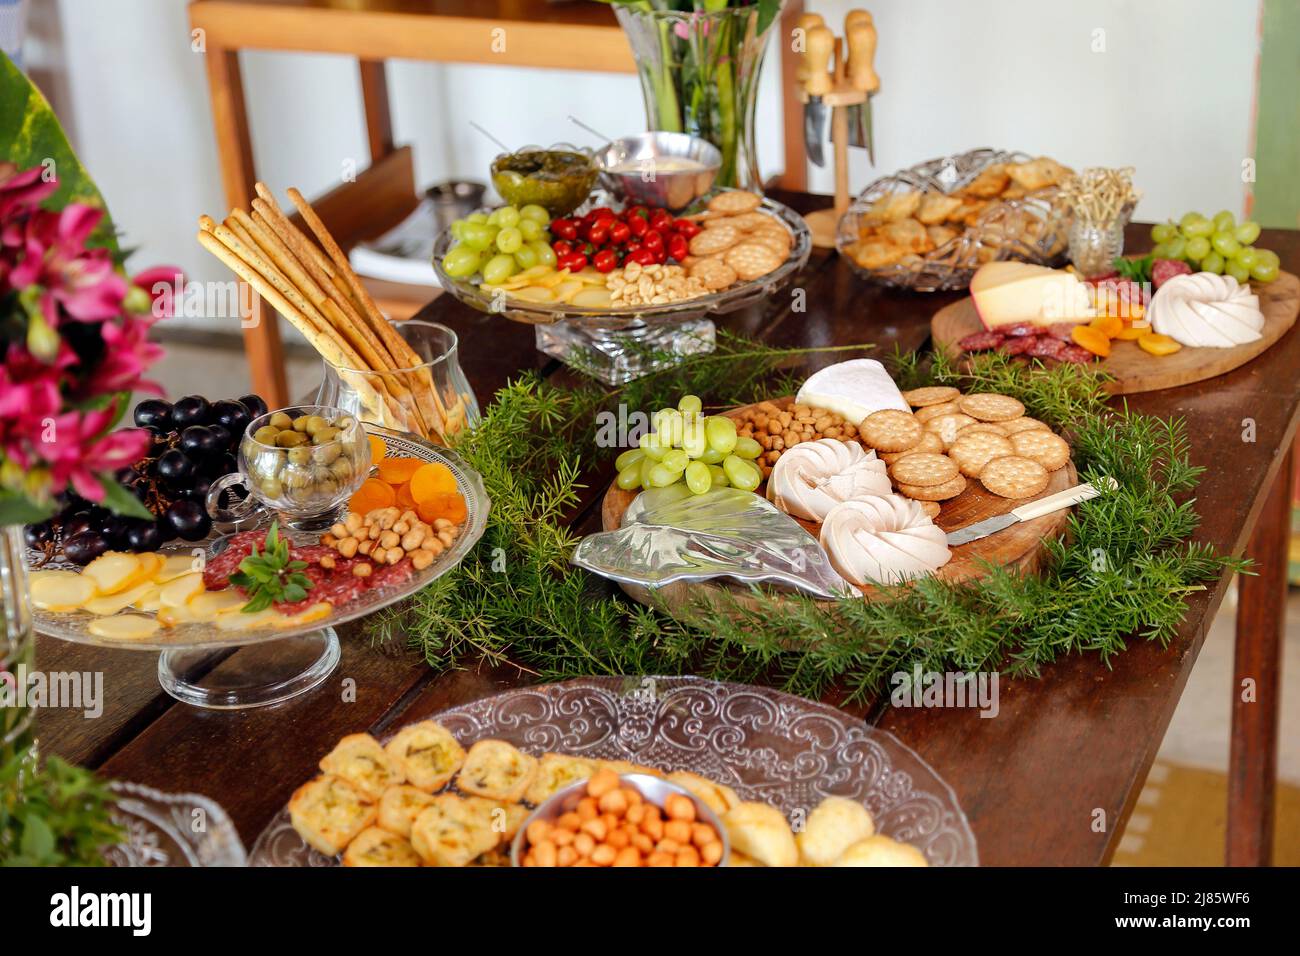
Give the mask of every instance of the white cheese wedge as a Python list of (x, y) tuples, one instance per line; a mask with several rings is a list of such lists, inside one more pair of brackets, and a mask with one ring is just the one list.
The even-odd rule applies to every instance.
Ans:
[(1046, 327), (1059, 322), (1083, 322), (1095, 316), (1086, 284), (1071, 272), (1013, 261), (999, 261), (985, 264), (977, 270), (970, 284), (970, 291), (978, 314), (985, 328), (991, 330), (1007, 325), (1026, 324)]
[(824, 409), (837, 413), (856, 426), (871, 413), (884, 409), (911, 410), (893, 380), (880, 362), (872, 359), (857, 359), (836, 364), (816, 372), (805, 381), (796, 398), (797, 403)]

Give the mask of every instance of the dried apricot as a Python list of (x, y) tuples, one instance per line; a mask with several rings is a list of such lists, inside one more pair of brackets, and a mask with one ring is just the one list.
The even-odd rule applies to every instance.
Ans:
[(1074, 327), (1071, 333), (1071, 338), (1075, 343), (1093, 354), (1104, 358), (1110, 354), (1110, 338), (1103, 332), (1090, 326), (1080, 325)]
[(396, 505), (404, 510), (416, 510), (417, 503), (412, 496), (410, 490), (409, 483), (404, 483), (395, 489), (395, 495)]
[(366, 480), (350, 498), (348, 508), (352, 513), (364, 516), (373, 510), (392, 506), (395, 502), (395, 495), (391, 486), (379, 479), (371, 478)]
[(1181, 349), (1181, 344), (1168, 336), (1152, 332), (1146, 332), (1137, 339), (1139, 347), (1150, 354), (1157, 356), (1169, 355)]
[(395, 487), (408, 482), (417, 471), (426, 464), (421, 459), (409, 457), (396, 457), (394, 458), (385, 458), (378, 463), (379, 477), (390, 485)]
[(1108, 338), (1116, 338), (1123, 329), (1123, 321), (1118, 315), (1106, 314), (1093, 319), (1089, 324), (1090, 327), (1102, 333)]
[(1150, 330), (1149, 324), (1143, 321), (1139, 324), (1125, 324), (1123, 328), (1112, 338), (1122, 341), (1135, 341), (1143, 334)]
[(381, 437), (368, 433), (367, 438), (370, 448), (371, 458), (372, 464), (376, 464), (385, 458), (387, 451), (387, 447), (386, 443)]
[(455, 476), (446, 465), (435, 462), (425, 464), (410, 476), (410, 493), (416, 502), (426, 502), (431, 496), (440, 492), (456, 492), (457, 488)]
[(464, 498), (459, 492), (440, 492), (432, 495), (426, 500), (419, 503), (417, 511), (421, 519), (427, 522), (431, 522), (439, 518), (444, 518), (456, 524), (463, 522), (468, 514)]

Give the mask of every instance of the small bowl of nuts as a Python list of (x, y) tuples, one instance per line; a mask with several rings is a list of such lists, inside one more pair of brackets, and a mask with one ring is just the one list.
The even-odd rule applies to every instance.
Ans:
[(588, 779), (557, 792), (538, 807), (518, 830), (511, 848), (511, 865), (528, 867), (585, 866), (627, 867), (725, 867), (729, 856), (729, 835), (717, 815), (699, 797), (675, 783), (645, 773), (619, 774), (606, 767)]
[[(364, 428), (355, 417), (333, 406), (296, 406), (270, 412), (250, 422), (241, 444), (238, 459), (239, 471), (213, 481), (208, 494), (208, 511), (217, 521), (241, 521), (260, 507), (276, 513), (290, 528), (302, 531), (321, 531), (333, 525), (347, 500), (365, 480), (371, 467), (370, 447)], [(239, 484), (248, 489), (248, 497), (228, 510), (219, 507), (221, 492)]]

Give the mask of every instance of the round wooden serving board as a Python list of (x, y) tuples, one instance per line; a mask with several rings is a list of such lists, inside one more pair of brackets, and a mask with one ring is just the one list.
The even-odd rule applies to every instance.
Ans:
[[(1113, 341), (1110, 356), (1093, 365), (1114, 377), (1107, 390), (1112, 394), (1130, 394), (1180, 386), (1213, 378), (1242, 366), (1266, 350), (1293, 326), (1300, 311), (1300, 277), (1282, 271), (1272, 283), (1251, 283), (1252, 291), (1258, 294), (1265, 322), (1260, 340), (1231, 348), (1183, 348), (1168, 356), (1153, 356), (1142, 350), (1135, 341)], [(934, 348), (945, 352), (955, 360), (965, 353), (956, 345), (963, 337), (984, 330), (970, 296), (942, 308), (931, 320), (931, 332)]]
[[(1070, 511), (1066, 509), (1025, 522), (1020, 522), (993, 534), (952, 549), (951, 560), (935, 576), (952, 584), (985, 576), (985, 562), (1033, 574), (1041, 564), (1046, 542), (1063, 534)], [(935, 523), (947, 533), (984, 519), (1007, 513), (1023, 503), (1071, 488), (1079, 481), (1072, 461), (1051, 474), (1047, 488), (1035, 498), (1011, 500), (987, 492), (977, 480), (969, 479), (965, 490), (957, 497), (941, 503), (941, 512)], [(746, 588), (721, 581), (680, 582), (656, 589), (621, 583), (624, 592), (640, 603), (678, 613), (695, 601), (727, 593), (740, 605), (756, 610), (764, 606)], [(624, 491), (611, 482), (602, 503), (602, 525), (606, 532), (620, 527), (625, 512), (640, 491)], [(816, 540), (821, 524), (795, 519)], [(876, 588), (858, 588), (868, 601), (880, 596)], [(792, 396), (772, 401), (783, 410), (793, 404)], [(725, 414), (735, 418), (746, 408), (737, 408)], [(757, 492), (766, 493), (766, 483)]]

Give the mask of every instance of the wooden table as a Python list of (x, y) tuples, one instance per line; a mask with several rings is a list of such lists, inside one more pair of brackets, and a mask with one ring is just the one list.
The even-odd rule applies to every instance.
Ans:
[[(189, 10), (196, 43), (202, 43), (225, 199), (230, 207), (248, 208), (257, 178), (239, 52), (248, 49), (346, 54), (357, 58), (371, 165), (315, 202), (317, 211), (345, 251), (361, 240), (378, 237), (406, 217), (417, 203), (411, 148), (395, 145), (385, 68), (387, 58), (626, 74), (636, 70), (629, 45), (609, 3), (536, 0), (192, 0)], [(244, 336), (254, 390), (275, 407), (289, 403), (278, 320), (254, 297), (258, 320), (244, 324)], [(778, 42), (784, 97), (785, 186), (804, 189), (806, 174), (801, 110), (794, 99), (795, 71), (802, 56), (787, 53), (790, 44)], [(376, 282), (372, 291), (381, 307), (394, 314), (433, 297), (429, 289)], [(803, 11), (803, 0), (787, 0), (777, 29), (787, 37)], [(271, 183), (277, 192), (295, 184)]]
[[(1111, 857), (1229, 582), (1223, 578), (1192, 597), (1177, 639), (1166, 649), (1138, 639), (1107, 668), (1096, 656), (1072, 657), (1045, 668), (1041, 680), (1003, 682), (999, 717), (982, 720), (974, 710), (877, 708), (863, 715), (919, 752), (954, 788), (976, 834), (985, 864), (1106, 864)], [(107, 700), (102, 718), (90, 721), (69, 710), (40, 714), (42, 750), (100, 768), (107, 775), (169, 790), (205, 793), (226, 807), (248, 845), (340, 736), (364, 730), (376, 732), (525, 681), (510, 667), (437, 676), (406, 650), (372, 648), (359, 627), (346, 628), (339, 670), (315, 692), (279, 707), (239, 713), (206, 713), (172, 702), (157, 687), (154, 654), (96, 649), (41, 638), (37, 657), (42, 670), (103, 670)], [(1196, 493), (1202, 523), (1196, 539), (1258, 559), (1262, 574), (1240, 581), (1237, 673), (1255, 681), (1257, 703), (1235, 705), (1227, 859), (1236, 865), (1268, 862), (1277, 733), (1277, 679), (1285, 589), (1283, 581), (1291, 445), (1300, 410), (1300, 336), (1294, 329), (1266, 354), (1238, 371), (1199, 385), (1130, 397), (1129, 406), (1144, 413), (1187, 418), (1192, 460), (1208, 468)], [(721, 320), (726, 327), (780, 346), (811, 346), (875, 342), (881, 352), (925, 345), (930, 315), (955, 296), (903, 294), (865, 284), (835, 257), (821, 255), (794, 283), (805, 290), (808, 312), (791, 312), (786, 295)], [(533, 329), (466, 309), (447, 296), (430, 305), (425, 317), (449, 324), (460, 333), (465, 369), (482, 402), (523, 368), (567, 375), (533, 349)], [(1300, 232), (1267, 231), (1259, 244), (1277, 250), (1286, 269), (1300, 271)], [(592, 489), (573, 522), (584, 533), (599, 525), (599, 486)], [(781, 197), (805, 210), (823, 204), (824, 199), (795, 195)], [(1147, 229), (1130, 227), (1130, 249), (1145, 248)], [(1242, 443), (1245, 418), (1255, 421), (1255, 442)]]

